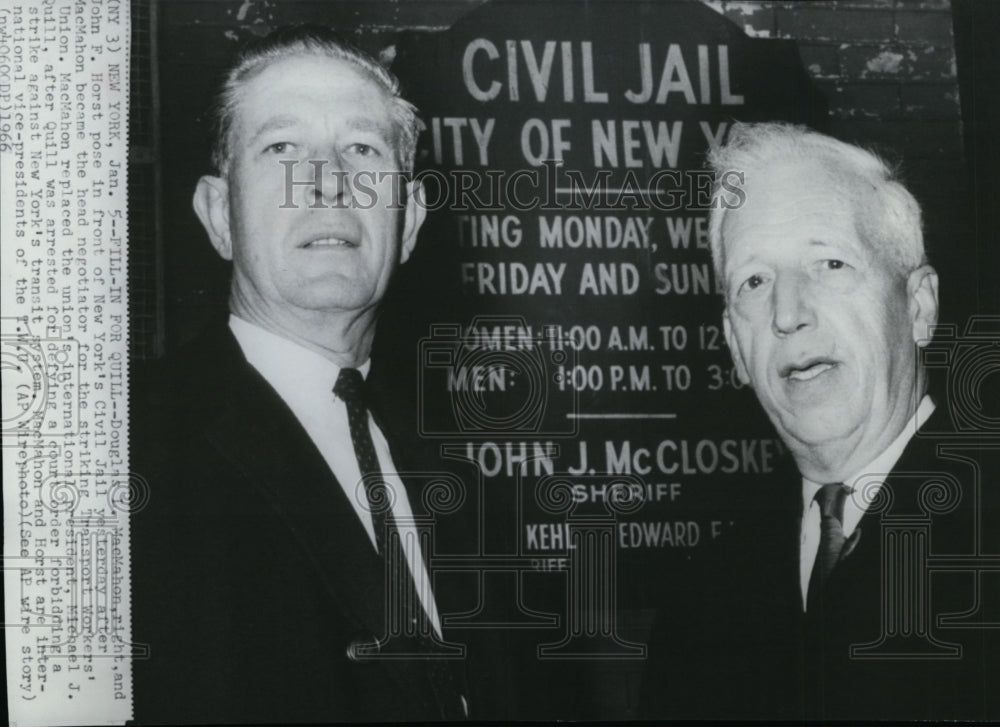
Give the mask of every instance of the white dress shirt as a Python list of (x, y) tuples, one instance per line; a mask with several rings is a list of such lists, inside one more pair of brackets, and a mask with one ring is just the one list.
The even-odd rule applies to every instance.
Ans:
[[(852, 476), (845, 479), (844, 483), (854, 493), (859, 480), (863, 479), (866, 490), (865, 500), (869, 505), (884, 482), (872, 479), (872, 475), (886, 475), (890, 473), (913, 435), (933, 413), (935, 406), (929, 395), (925, 395), (921, 401), (916, 412), (903, 428), (897, 437), (882, 454)], [(822, 485), (803, 477), (802, 484), (803, 511), (800, 545), (800, 582), (803, 608), (805, 612), (809, 583), (820, 542), (821, 516), (819, 506), (814, 497)], [(842, 527), (845, 539), (852, 536), (865, 512), (867, 506), (856, 494), (845, 499)]]
[[(332, 392), (341, 368), (317, 353), (231, 314), (228, 324), (249, 363), (263, 376), (290, 408), (324, 458), (368, 535), (373, 548), (377, 550), (375, 531), (351, 437), (346, 404)], [(386, 439), (369, 414), (369, 428), (384, 481), (394, 494), (392, 511), (397, 523), (406, 558), (422, 605), (437, 634), (441, 635), (439, 616), (413, 524), (411, 507), (404, 487), (393, 464)], [(370, 360), (358, 368), (363, 377), (368, 375)]]

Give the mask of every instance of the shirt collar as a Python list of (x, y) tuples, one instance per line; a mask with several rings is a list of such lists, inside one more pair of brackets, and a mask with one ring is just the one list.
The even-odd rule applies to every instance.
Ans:
[[(331, 392), (342, 368), (318, 353), (290, 340), (231, 314), (229, 320), (229, 326), (249, 362), (278, 392), (283, 398), (298, 400), (316, 396), (317, 390)], [(371, 362), (369, 358), (358, 369), (363, 377), (367, 377)]]
[[(883, 452), (867, 465), (851, 476), (845, 479), (844, 483), (853, 491), (858, 480), (870, 474), (889, 473), (895, 465), (909, 441), (920, 427), (926, 422), (935, 409), (935, 404), (929, 395), (924, 395), (915, 413), (902, 429), (896, 438)], [(807, 513), (818, 490), (824, 485), (802, 477), (803, 513)]]

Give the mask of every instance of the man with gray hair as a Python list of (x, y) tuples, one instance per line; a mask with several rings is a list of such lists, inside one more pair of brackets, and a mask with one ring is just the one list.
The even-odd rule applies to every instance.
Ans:
[[(786, 474), (761, 484), (760, 507), (718, 540), (718, 560), (701, 566), (709, 575), (677, 620), (709, 624), (711, 638), (685, 643), (683, 634), (666, 638), (663, 647), (683, 656), (664, 680), (677, 684), (649, 713), (666, 717), (680, 704), (680, 716), (843, 719), (997, 718), (995, 686), (999, 682), (997, 642), (966, 638), (964, 658), (957, 637), (944, 641), (931, 631), (933, 617), (968, 613), (982, 597), (981, 583), (948, 581), (948, 588), (924, 589), (927, 546), (938, 552), (966, 552), (983, 510), (975, 470), (939, 458), (927, 433), (953, 430), (947, 409), (931, 400), (920, 350), (927, 344), (938, 313), (938, 276), (925, 255), (919, 204), (880, 158), (868, 151), (795, 125), (734, 124), (726, 144), (711, 151), (710, 164), (721, 180), (710, 216), (710, 243), (716, 274), (724, 292), (724, 332), (740, 380), (750, 385), (795, 462)], [(930, 540), (905, 553), (912, 541), (882, 539), (891, 517), (929, 517), (930, 490), (955, 482), (948, 495), (955, 501), (929, 519)], [(948, 637), (971, 634), (954, 628)]]
[[(734, 127), (728, 143), (713, 152), (710, 162), (716, 170), (738, 170), (745, 174), (744, 203), (734, 210), (723, 204), (713, 209), (710, 221), (710, 238), (716, 271), (725, 294), (724, 331), (740, 379), (751, 386), (806, 479), (804, 501), (807, 505), (824, 483), (841, 483), (851, 490), (856, 477), (873, 469), (889, 471), (910, 438), (935, 409), (927, 394), (927, 376), (916, 355), (938, 317), (938, 277), (925, 256), (919, 205), (876, 156), (861, 149), (804, 129), (776, 124)], [(803, 522), (802, 591), (805, 599), (820, 524), (811, 505)], [(847, 538), (863, 511), (851, 510), (844, 534)]]
[(461, 651), (443, 642), (439, 596), (430, 585), (427, 545), (418, 535), (406, 487), (399, 428), (379, 403), (379, 388), (367, 380), (379, 306), (397, 269), (411, 255), (425, 212), (411, 177), (419, 122), (393, 76), (373, 59), (323, 28), (297, 27), (277, 31), (247, 47), (227, 75), (218, 98), (214, 163), (217, 171), (199, 179), (192, 206), (217, 253), (233, 263), (228, 316), (148, 377), (138, 376), (133, 386), (132, 470), (150, 482), (150, 505), (133, 518), (133, 634), (149, 647), (148, 658), (135, 661), (135, 716), (143, 723), (211, 723), (441, 720), (469, 716), (461, 676), (441, 660)]

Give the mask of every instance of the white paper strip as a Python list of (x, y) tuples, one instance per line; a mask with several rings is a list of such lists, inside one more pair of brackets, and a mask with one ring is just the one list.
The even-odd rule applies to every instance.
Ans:
[(130, 23), (128, 2), (116, 0), (16, 0), (0, 5), (0, 248), (2, 256), (2, 408), (5, 630), (9, 721), (19, 725), (71, 725), (121, 723), (131, 717), (131, 654), (129, 603), (128, 517), (130, 509), (141, 506), (146, 491), (128, 475), (127, 377), (128, 333), (126, 189)]

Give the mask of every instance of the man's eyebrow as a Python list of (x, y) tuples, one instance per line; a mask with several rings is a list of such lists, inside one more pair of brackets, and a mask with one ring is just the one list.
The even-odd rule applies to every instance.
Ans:
[(380, 136), (387, 142), (392, 142), (395, 138), (395, 127), (380, 120), (366, 116), (359, 116), (349, 118), (346, 123), (347, 127), (354, 131), (371, 132)]
[(270, 117), (260, 126), (252, 136), (249, 143), (253, 145), (259, 137), (272, 131), (291, 127), (300, 122), (297, 117), (289, 115), (277, 115), (279, 116)]
[(743, 258), (738, 258), (734, 261), (732, 257), (726, 259), (726, 264), (724, 274), (724, 282), (729, 280), (735, 273), (740, 272), (746, 267), (755, 264), (759, 261), (759, 257), (755, 252)]
[(734, 267), (737, 265), (743, 265), (756, 260), (756, 254), (752, 254), (748, 256), (729, 255), (726, 259), (726, 261), (729, 267)]
[(842, 251), (846, 253), (864, 253), (864, 247), (849, 241), (831, 241), (824, 239), (811, 238), (808, 243), (810, 247), (815, 248), (831, 249), (837, 251)]
[[(380, 120), (365, 116), (358, 116), (347, 119), (346, 125), (350, 130), (376, 134), (389, 144), (394, 144), (396, 137), (396, 130), (394, 125), (385, 123)], [(273, 131), (293, 127), (301, 123), (301, 119), (295, 116), (286, 114), (281, 114), (269, 118), (254, 132), (249, 142), (252, 147), (261, 136)]]

